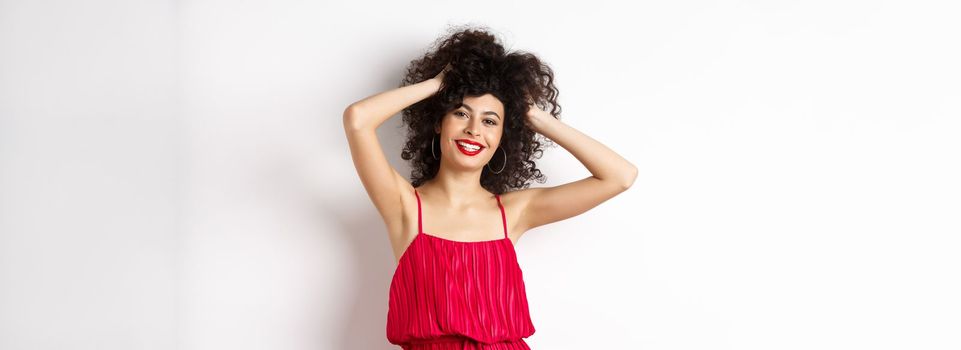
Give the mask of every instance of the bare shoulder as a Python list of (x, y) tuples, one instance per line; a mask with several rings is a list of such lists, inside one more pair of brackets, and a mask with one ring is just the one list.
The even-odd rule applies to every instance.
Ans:
[(506, 219), (508, 226), (508, 233), (515, 242), (527, 231), (531, 228), (528, 223), (524, 220), (525, 213), (531, 200), (538, 191), (542, 190), (542, 188), (526, 188), (506, 192), (500, 195), (501, 203), (504, 208)]

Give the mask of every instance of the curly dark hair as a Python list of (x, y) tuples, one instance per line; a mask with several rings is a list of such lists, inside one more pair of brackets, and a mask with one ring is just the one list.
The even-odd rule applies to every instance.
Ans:
[[(480, 181), (483, 188), (495, 194), (502, 194), (512, 189), (528, 188), (532, 179), (544, 184), (546, 177), (536, 166), (534, 161), (543, 155), (543, 146), (554, 144), (551, 140), (539, 136), (527, 123), (528, 100), (548, 112), (555, 118), (560, 119), (560, 106), (557, 102), (558, 91), (554, 84), (554, 70), (533, 54), (522, 51), (507, 52), (495, 36), (486, 30), (467, 27), (466, 29), (448, 28), (449, 35), (440, 37), (422, 57), (411, 61), (400, 87), (418, 83), (434, 77), (450, 62), (451, 67), (445, 74), (440, 88), (437, 93), (402, 110), (404, 124), (408, 127), (407, 140), (402, 153), (402, 158), (411, 162), (411, 185), (417, 187), (436, 176), (441, 162), (432, 157), (434, 129), (447, 113), (459, 107), (465, 96), (479, 96), (489, 93), (501, 101), (505, 108), (505, 115), (500, 146), (506, 152), (496, 152), (494, 157), (499, 159), (498, 154), (506, 154), (508, 158), (502, 171), (496, 174), (483, 167)], [(498, 159), (492, 164), (501, 164)]]

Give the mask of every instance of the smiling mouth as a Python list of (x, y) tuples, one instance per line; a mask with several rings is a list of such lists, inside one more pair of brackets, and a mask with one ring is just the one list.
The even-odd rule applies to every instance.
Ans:
[(480, 153), (484, 147), (470, 144), (465, 142), (459, 141), (454, 141), (458, 149), (463, 153), (469, 156), (474, 156)]

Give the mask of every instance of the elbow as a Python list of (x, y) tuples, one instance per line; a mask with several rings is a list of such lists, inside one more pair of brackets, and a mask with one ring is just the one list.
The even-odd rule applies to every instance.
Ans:
[(622, 188), (622, 190), (626, 190), (630, 188), (633, 184), (638, 174), (638, 170), (635, 166), (631, 165), (626, 172), (626, 176), (622, 180), (620, 183)]
[(361, 113), (358, 108), (354, 103), (346, 107), (343, 113), (343, 121), (345, 129), (350, 130), (357, 130), (363, 127), (360, 123), (360, 117)]

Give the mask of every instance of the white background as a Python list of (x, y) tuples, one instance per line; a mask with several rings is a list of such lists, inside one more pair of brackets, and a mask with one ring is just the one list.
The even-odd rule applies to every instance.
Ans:
[[(536, 53), (555, 69), (564, 122), (601, 141), (638, 166), (640, 173), (632, 189), (578, 217), (531, 230), (517, 244), (536, 332), (527, 342), (535, 349), (961, 349), (961, 183), (961, 57), (959, 7), (948, 1), (681, 1), (633, 3), (482, 2), (106, 1), (6, 1), (0, 2), (0, 349), (399, 349), (386, 342), (387, 293), (394, 264), (385, 229), (352, 167), (341, 122), (342, 109), (356, 100), (397, 86), (407, 65), (451, 24), (482, 23), (497, 33), (509, 49)], [(563, 147), (549, 149), (539, 163), (551, 187), (590, 175)], [(404, 136), (397, 115), (378, 130), (388, 158), (405, 175), (410, 170), (400, 156)]]

